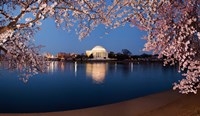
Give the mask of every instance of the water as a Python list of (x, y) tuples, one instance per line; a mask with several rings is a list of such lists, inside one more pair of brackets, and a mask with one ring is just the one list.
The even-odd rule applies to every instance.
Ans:
[(113, 103), (126, 100), (135, 98), (171, 89), (173, 83), (180, 79), (181, 75), (177, 71), (177, 67), (163, 67), (161, 63), (145, 63), (141, 64), (129, 63), (77, 63), (55, 62), (51, 62), (47, 72), (44, 74), (40, 74), (33, 77), (29, 79), (28, 83), (24, 83), (18, 79), (16, 73), (3, 70), (0, 71), (0, 112), (3, 113), (38, 112), (58, 111), (76, 109), (89, 107)]

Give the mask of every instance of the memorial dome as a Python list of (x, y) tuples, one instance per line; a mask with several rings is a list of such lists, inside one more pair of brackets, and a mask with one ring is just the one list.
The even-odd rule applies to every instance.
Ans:
[(91, 50), (94, 51), (102, 51), (106, 52), (106, 49), (101, 46), (96, 46)]

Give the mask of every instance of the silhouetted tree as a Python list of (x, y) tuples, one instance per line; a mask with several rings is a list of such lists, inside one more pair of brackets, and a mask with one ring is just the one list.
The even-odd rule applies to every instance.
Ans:
[(122, 53), (125, 55), (131, 56), (129, 55), (133, 54), (127, 49), (122, 49)]
[(124, 60), (129, 59), (129, 56), (121, 53), (117, 53), (117, 58), (116, 56), (117, 60)]
[(116, 54), (114, 52), (110, 51), (108, 54), (108, 58), (116, 58)]
[(84, 61), (82, 60), (89, 58), (84, 54), (83, 53), (78, 55), (77, 55), (75, 59), (78, 60)]
[(141, 58), (148, 58), (152, 57), (152, 55), (144, 53), (141, 55)]

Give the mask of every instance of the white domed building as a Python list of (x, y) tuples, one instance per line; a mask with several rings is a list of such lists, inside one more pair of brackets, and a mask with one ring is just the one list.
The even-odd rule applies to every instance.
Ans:
[(89, 58), (89, 56), (93, 55), (93, 59), (97, 59), (100, 60), (104, 59), (108, 59), (108, 53), (106, 49), (101, 46), (95, 46), (92, 50), (88, 50), (87, 49), (86, 54)]

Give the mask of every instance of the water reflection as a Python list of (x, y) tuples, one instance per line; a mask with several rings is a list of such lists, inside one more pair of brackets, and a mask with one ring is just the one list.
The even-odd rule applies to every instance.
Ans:
[[(49, 66), (47, 67), (47, 71), (52, 73), (56, 71), (57, 71), (58, 66), (58, 62), (49, 62)], [(63, 65), (64, 65), (64, 64), (63, 63)], [(63, 66), (63, 68), (64, 68), (64, 67)]]
[[(130, 63), (122, 63), (120, 64), (119, 65), (120, 69), (122, 72), (125, 78), (127, 75), (129, 75), (129, 73), (133, 72), (131, 71), (131, 67)], [(132, 68), (132, 70), (133, 70), (133, 69)]]
[(130, 63), (131, 67), (131, 72), (133, 72), (133, 63)]
[(75, 78), (77, 75), (77, 62), (75, 62), (74, 66)]
[(75, 76), (77, 76), (78, 69), (77, 66), (78, 68), (78, 63), (77, 62), (71, 63), (62, 62), (52, 61), (53, 62), (49, 62), (49, 64), (47, 68), (47, 72), (53, 73), (60, 72), (58, 71), (64, 72), (69, 71), (70, 72), (74, 72)]
[[(41, 74), (36, 75), (42, 78), (30, 78), (30, 82), (25, 85), (17, 82), (17, 73), (4, 70), (0, 69), (0, 93), (1, 93), (0, 100), (1, 105), (0, 108), (0, 113), (8, 113), (31, 112), (45, 112), (77, 109), (96, 106), (105, 104), (118, 102), (130, 99), (147, 95), (159, 92), (168, 90), (172, 88), (172, 83), (177, 82), (180, 78), (176, 78), (181, 76), (181, 74), (177, 73), (177, 69), (172, 67), (163, 67), (161, 63), (123, 63), (117, 62), (101, 63), (63, 62), (50, 62), (48, 69), (49, 73)], [(8, 63), (2, 64), (0, 62), (0, 66), (4, 67), (8, 66)], [(106, 82), (103, 86), (97, 83), (101, 83)], [(72, 78), (77, 74), (77, 78)], [(1, 78), (2, 77), (7, 77), (5, 78)]]
[(115, 63), (115, 73), (117, 70), (117, 63)]
[[(51, 73), (52, 74), (59, 74), (61, 71), (63, 75), (64, 74), (68, 74), (66, 75), (73, 74), (70, 76), (77, 77), (80, 75), (82, 76), (83, 72), (86, 72), (86, 77), (90, 77), (95, 83), (100, 84), (98, 83), (103, 83), (105, 80), (106, 75), (113, 75), (112, 77), (116, 75), (114, 74), (120, 75), (121, 73), (122, 77), (131, 77), (129, 76), (138, 72), (141, 72), (141, 74), (146, 73), (144, 74), (148, 76), (151, 75), (155, 75), (155, 72), (157, 72), (156, 75), (158, 75), (158, 73), (165, 73), (165, 75), (170, 76), (173, 74), (175, 74), (177, 70), (176, 67), (164, 67), (163, 68), (162, 63), (146, 63), (136, 64), (131, 62), (129, 63), (120, 63), (116, 62), (110, 63), (86, 63), (68, 62), (49, 62), (49, 66), (47, 68), (47, 72)], [(18, 67), (19, 69), (21, 68), (19, 67)]]
[(61, 66), (59, 67), (61, 67), (61, 71), (64, 71), (65, 69), (65, 67), (64, 62), (61, 62)]
[(95, 83), (102, 83), (105, 79), (106, 74), (107, 70), (107, 64), (103, 63), (87, 63), (86, 66), (86, 73), (87, 77), (91, 77)]

